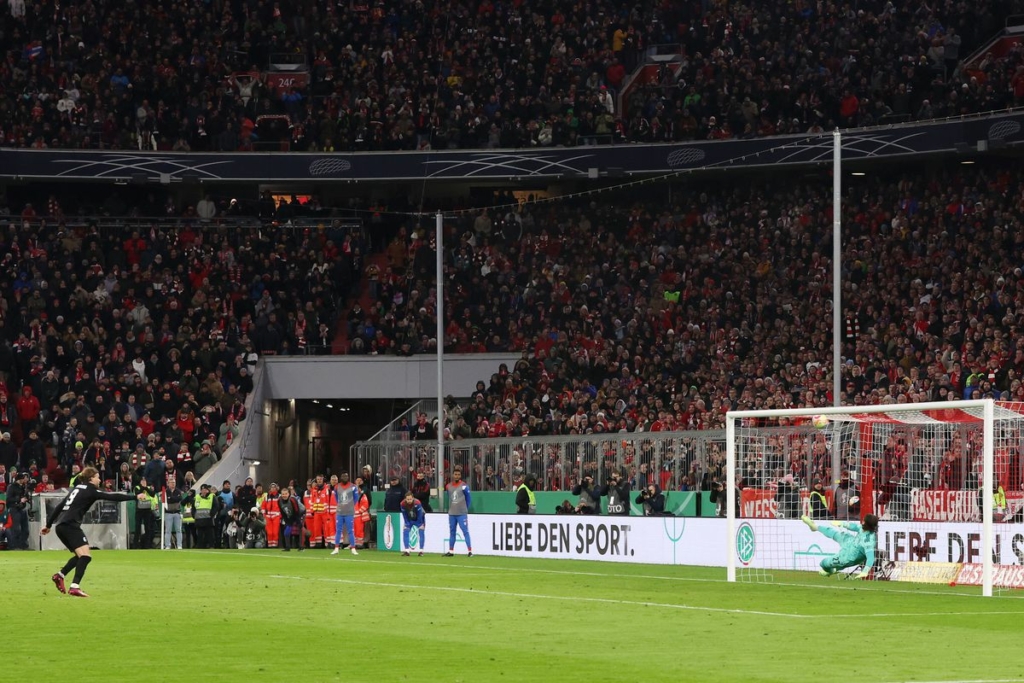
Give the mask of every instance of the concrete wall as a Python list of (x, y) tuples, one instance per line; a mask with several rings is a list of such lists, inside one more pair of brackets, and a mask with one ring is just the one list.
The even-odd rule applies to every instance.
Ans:
[[(289, 478), (315, 473), (308, 457), (309, 438), (323, 435), (328, 430), (316, 421), (296, 416), (294, 399), (415, 399), (436, 397), (436, 365), (434, 356), (406, 358), (347, 356), (266, 358), (261, 359), (254, 376), (254, 390), (246, 402), (249, 412), (239, 439), (224, 453), (223, 459), (198, 482), (209, 483), (218, 489), (224, 478), (239, 483), (255, 469), (255, 476), (266, 485), (273, 480), (285, 484)], [(444, 393), (463, 398), (471, 394), (477, 381), (487, 381), (503, 362), (511, 369), (520, 356), (515, 354), (446, 355), (444, 370)]]
[[(266, 397), (273, 399), (415, 399), (436, 397), (436, 358), (432, 356), (416, 356), (408, 358), (359, 356), (325, 356), (321, 357), (267, 357), (263, 359), (267, 385)], [(511, 369), (521, 356), (517, 354), (445, 355), (443, 382), (444, 394), (464, 398), (471, 394), (477, 381), (487, 382), (503, 362)]]
[[(251, 474), (257, 476), (276, 471), (278, 456), (271, 439), (274, 432), (274, 403), (266, 398), (267, 376), (265, 364), (261, 361), (257, 366), (253, 379), (254, 387), (246, 402), (247, 416), (240, 426), (241, 430), (239, 437), (222, 454), (221, 460), (202, 477), (197, 482), (197, 487), (207, 482), (216, 490), (220, 490), (222, 481), (229, 480), (236, 484), (240, 484)], [(259, 461), (260, 465), (254, 472), (255, 461)]]

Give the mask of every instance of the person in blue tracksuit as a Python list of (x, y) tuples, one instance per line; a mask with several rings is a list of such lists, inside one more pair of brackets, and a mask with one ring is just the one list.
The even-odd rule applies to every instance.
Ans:
[(873, 514), (867, 514), (862, 523), (837, 521), (820, 525), (806, 515), (800, 518), (812, 531), (817, 531), (840, 544), (840, 551), (835, 555), (821, 561), (819, 572), (822, 576), (830, 576), (840, 570), (860, 565), (864, 567), (856, 578), (868, 578), (870, 571), (874, 565), (877, 545), (878, 517)]
[(423, 551), (425, 544), (425, 512), (423, 506), (415, 497), (412, 491), (407, 491), (399, 507), (403, 517), (403, 556), (409, 556), (412, 544), (410, 542), (410, 532), (414, 527), (417, 531), (419, 556), (423, 556)]
[(470, 486), (461, 479), (462, 473), (461, 468), (457, 467), (452, 471), (452, 480), (446, 487), (449, 499), (449, 546), (448, 551), (444, 556), (449, 557), (453, 556), (456, 536), (456, 527), (460, 528), (465, 538), (469, 557), (473, 555), (470, 534), (468, 526), (468, 512), (471, 502)]
[(360, 488), (349, 481), (349, 474), (346, 472), (341, 474), (340, 481), (333, 493), (336, 498), (336, 517), (334, 547), (330, 555), (338, 555), (340, 548), (343, 529), (347, 532), (351, 551), (353, 555), (358, 555), (354, 530), (354, 522), (355, 508), (362, 494)]

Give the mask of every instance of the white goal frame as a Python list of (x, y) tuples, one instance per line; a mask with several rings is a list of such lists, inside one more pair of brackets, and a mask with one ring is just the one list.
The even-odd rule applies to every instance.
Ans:
[[(747, 418), (828, 416), (834, 415), (908, 412), (953, 409), (982, 409), (983, 429), (983, 488), (987, 492), (993, 489), (995, 401), (986, 399), (943, 402), (862, 406), (824, 407), (781, 410), (728, 411), (726, 415), (727, 523), (727, 582), (736, 581), (736, 483), (736, 422)], [(993, 496), (983, 495), (982, 561), (983, 567), (982, 595), (990, 598), (993, 593)]]

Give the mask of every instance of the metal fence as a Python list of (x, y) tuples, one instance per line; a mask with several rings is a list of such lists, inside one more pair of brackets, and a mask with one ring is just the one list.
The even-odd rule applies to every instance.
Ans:
[[(436, 399), (422, 399), (397, 416), (388, 424), (372, 436), (360, 443), (403, 442), (410, 440), (411, 428), (416, 424), (418, 413), (425, 413), (429, 422), (435, 418), (438, 412)], [(370, 463), (358, 463), (361, 465)]]
[(368, 465), (385, 480), (396, 474), (407, 487), (417, 472), (422, 472), (433, 488), (441, 484), (455, 466), (460, 466), (471, 489), (479, 491), (512, 491), (521, 484), (528, 473), (538, 477), (538, 491), (569, 490), (585, 476), (592, 476), (596, 482), (603, 483), (614, 470), (625, 475), (635, 487), (655, 484), (666, 490), (692, 490), (700, 488), (703, 478), (724, 480), (726, 447), (724, 430), (709, 431), (612, 434), (586, 437), (576, 436), (457, 440), (444, 444), (443, 477), (437, 474), (437, 444), (433, 441), (389, 441), (361, 442), (352, 447), (358, 467)]
[[(358, 466), (370, 465), (384, 481), (393, 474), (407, 485), (421, 471), (432, 487), (442, 487), (453, 468), (458, 465), (474, 491), (513, 491), (529, 473), (537, 476), (539, 491), (567, 491), (588, 475), (602, 485), (613, 470), (625, 475), (633, 489), (653, 484), (666, 491), (711, 490), (713, 482), (726, 481), (726, 448), (724, 431), (710, 431), (612, 434), (602, 435), (461, 440), (445, 443), (440, 475), (435, 441), (393, 441), (361, 442), (352, 448)], [(868, 426), (855, 423), (836, 424), (824, 431), (808, 426), (744, 426), (737, 431), (737, 480), (741, 486), (773, 493), (780, 479), (792, 477), (791, 486), (805, 491), (819, 481), (827, 488), (839, 486), (848, 475), (854, 490), (871, 481), (880, 506), (892, 505), (891, 518), (910, 518), (913, 499), (924, 505), (937, 498), (929, 492), (970, 494), (949, 499), (973, 504), (980, 480), (981, 428), (977, 423), (874, 423)], [(997, 420), (994, 437), (994, 480), (1008, 492), (1024, 489), (1024, 429), (1012, 420)], [(1024, 517), (1022, 501), (1012, 494), (1006, 510)]]

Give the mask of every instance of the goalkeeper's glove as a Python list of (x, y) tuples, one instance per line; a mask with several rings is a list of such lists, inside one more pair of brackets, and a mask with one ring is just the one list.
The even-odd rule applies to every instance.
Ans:
[(858, 579), (865, 579), (868, 577), (870, 570), (866, 569), (855, 576)]
[(831, 524), (835, 527), (843, 528), (844, 524), (840, 521), (832, 521)]

